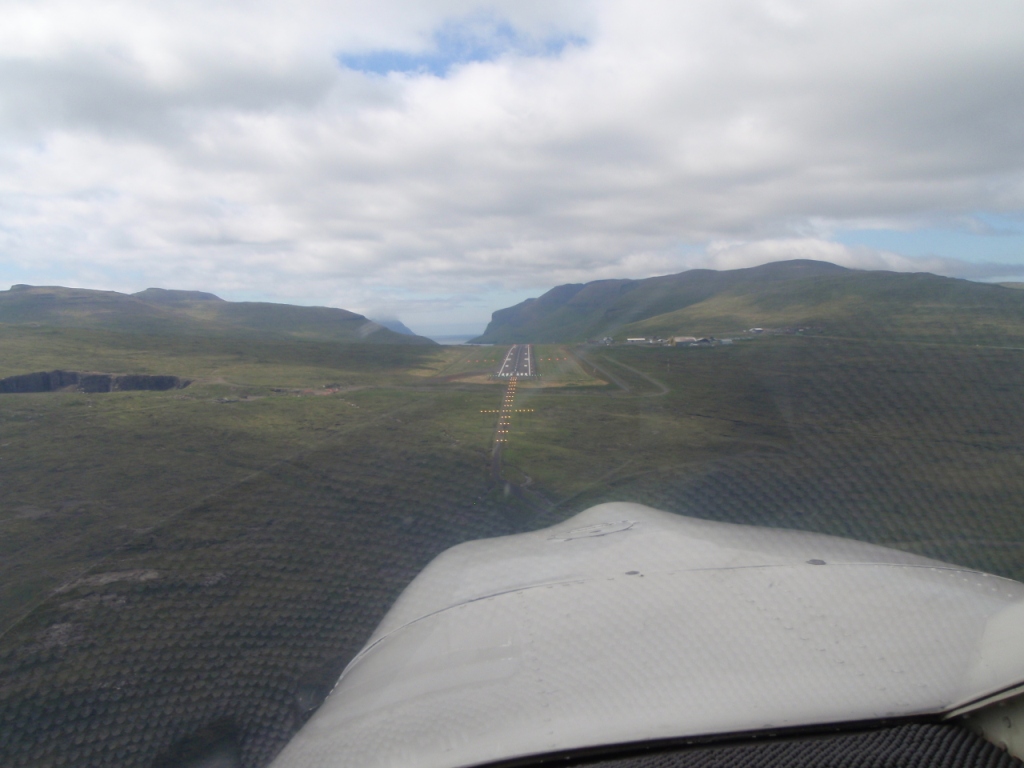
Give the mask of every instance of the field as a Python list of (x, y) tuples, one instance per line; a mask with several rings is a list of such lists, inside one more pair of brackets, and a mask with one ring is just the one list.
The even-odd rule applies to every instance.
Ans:
[(539, 380), (524, 380), (523, 385), (534, 388), (539, 387), (562, 386), (575, 387), (582, 386), (605, 385), (607, 382), (601, 378), (598, 372), (586, 366), (581, 359), (567, 345), (534, 345), (534, 353), (538, 372), (540, 376)]
[(687, 515), (848, 535), (1024, 580), (1024, 400), (1024, 351), (968, 345), (778, 336), (707, 349), (536, 346), (540, 381), (518, 385), (509, 441), (495, 452), (495, 415), (506, 385), (488, 377), (508, 348), (371, 346), (141, 336), (107, 331), (0, 327), (0, 376), (54, 368), (172, 374), (195, 379), (184, 391), (0, 395), (0, 718), (0, 764), (14, 766), (174, 766), (218, 742), (246, 767), (264, 766), (314, 709), (402, 588), (429, 559), (452, 543), (546, 526), (603, 500), (633, 500)]

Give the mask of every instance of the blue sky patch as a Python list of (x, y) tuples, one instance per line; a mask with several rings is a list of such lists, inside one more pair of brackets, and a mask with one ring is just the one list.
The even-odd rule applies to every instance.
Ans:
[(455, 66), (473, 62), (492, 61), (507, 53), (535, 56), (552, 57), (559, 55), (566, 47), (585, 44), (585, 39), (575, 36), (565, 35), (536, 39), (520, 32), (507, 22), (475, 17), (446, 23), (433, 34), (433, 46), (425, 52), (411, 52), (399, 50), (381, 50), (350, 54), (338, 54), (337, 61), (346, 68), (372, 74), (385, 75), (392, 72), (411, 73), (427, 73), (443, 77)]
[(1024, 265), (1024, 222), (1018, 219), (988, 214), (976, 214), (959, 226), (954, 225), (906, 230), (882, 229), (843, 230), (835, 233), (834, 239), (848, 246), (860, 245), (913, 257), (940, 256), (975, 262), (1003, 262), (1009, 264)]

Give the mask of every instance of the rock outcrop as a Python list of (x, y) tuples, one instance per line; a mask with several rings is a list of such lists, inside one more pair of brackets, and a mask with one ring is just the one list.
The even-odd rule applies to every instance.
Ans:
[(0, 379), (0, 393), (35, 393), (67, 390), (91, 393), (140, 390), (162, 391), (183, 388), (189, 385), (192, 381), (169, 375), (123, 374), (54, 370), (54, 371), (23, 374)]

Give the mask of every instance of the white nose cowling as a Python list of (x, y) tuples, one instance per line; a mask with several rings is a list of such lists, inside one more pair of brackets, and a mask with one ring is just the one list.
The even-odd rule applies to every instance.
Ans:
[(626, 502), (598, 505), (550, 529), (465, 543), (440, 554), (407, 588), (317, 712), (275, 761), (272, 768), (451, 768), (611, 744), (738, 733), (955, 712), (1024, 682), (1024, 584), (881, 547), (818, 534), (708, 522)]

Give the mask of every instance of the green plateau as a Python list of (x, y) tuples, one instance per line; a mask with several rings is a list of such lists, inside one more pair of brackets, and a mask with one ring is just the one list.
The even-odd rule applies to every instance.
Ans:
[(209, 293), (151, 288), (134, 294), (53, 286), (14, 285), (9, 291), (0, 292), (0, 323), (102, 330), (176, 336), (207, 336), (309, 340), (380, 344), (435, 344), (423, 337), (395, 332), (358, 314), (337, 308), (300, 306), (262, 302), (229, 302)]

